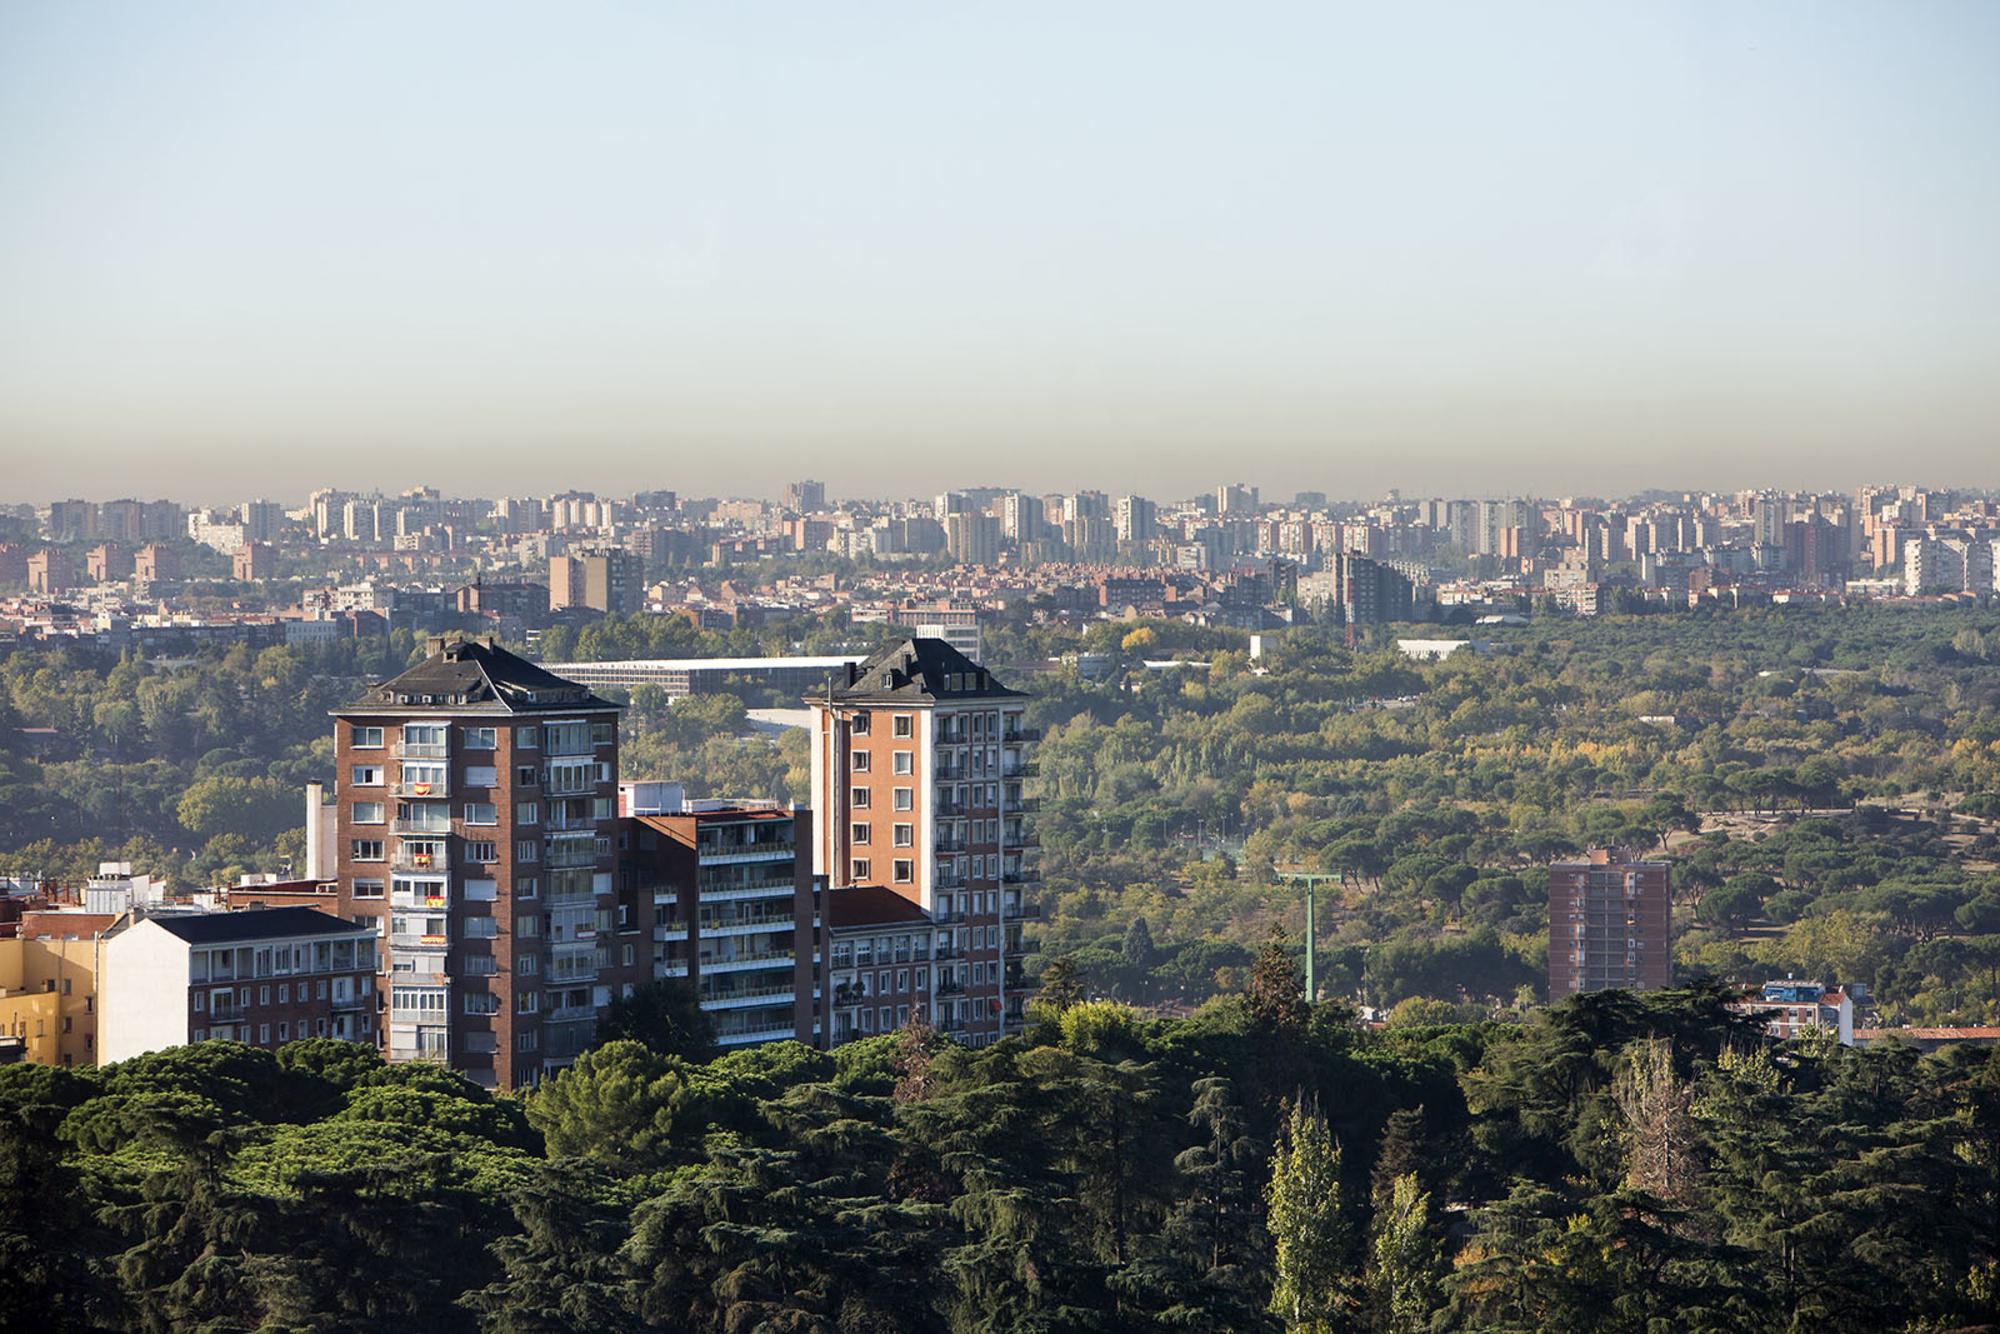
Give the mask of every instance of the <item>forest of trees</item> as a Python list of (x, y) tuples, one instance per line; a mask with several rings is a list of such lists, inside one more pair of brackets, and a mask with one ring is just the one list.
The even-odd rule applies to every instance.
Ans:
[[(1871, 984), (1889, 1022), (2000, 1022), (2000, 617), (1991, 612), (1852, 607), (1564, 620), (1482, 629), (1510, 652), (1413, 663), (1379, 636), (1350, 649), (1337, 632), (1306, 626), (1270, 637), (1255, 661), (1242, 634), (1167, 622), (1065, 625), (1028, 608), (988, 628), (986, 660), (1031, 693), (1030, 724), (1043, 728), (1035, 828), (1044, 846), (1044, 954), (1071, 960), (1087, 993), (1144, 1004), (1240, 991), (1253, 953), (1275, 928), (1300, 938), (1304, 912), (1284, 869), (1347, 873), (1321, 901), (1321, 986), (1414, 1021), (1520, 1014), (1546, 978), (1546, 862), (1589, 846), (1618, 842), (1674, 860), (1681, 975), (1739, 981), (1789, 973)], [(80, 878), (112, 857), (189, 887), (300, 863), (302, 784), (332, 778), (328, 712), (420, 651), (408, 631), (322, 649), (238, 649), (167, 664), (71, 650), (19, 650), (0, 657), (0, 868)], [(694, 796), (809, 798), (805, 737), (751, 725), (745, 708), (774, 702), (754, 689), (669, 703), (655, 687), (631, 691), (622, 740), (626, 776), (682, 779)], [(608, 618), (577, 633), (588, 656), (746, 653), (868, 646), (837, 616), (715, 636), (674, 617)], [(1110, 655), (1111, 676), (1087, 680), (1063, 659), (1080, 651)], [(1163, 657), (1193, 663), (1169, 672), (1140, 666)], [(1772, 817), (1731, 826), (1715, 817), (1734, 812)]]
[(916, 1027), (823, 1053), (789, 1042), (721, 1056), (610, 1040), (523, 1098), (493, 1095), (426, 1063), (384, 1067), (371, 1049), (319, 1039), (268, 1052), (212, 1041), (96, 1069), (0, 1068), (0, 1327), (15, 1329), (577, 1331), (1368, 1331), (1949, 1330), (2000, 1321), (2000, 1051), (1853, 1050), (1816, 1039), (1771, 1046), (1724, 1010), (1717, 990), (1597, 994), (1537, 1012), (1530, 1022), (1364, 1029), (1341, 1004), (1304, 1005), (1289, 952), (1272, 946), (1253, 960), (1249, 988), (1179, 1021), (1054, 994), (1027, 1036), (973, 1051)]

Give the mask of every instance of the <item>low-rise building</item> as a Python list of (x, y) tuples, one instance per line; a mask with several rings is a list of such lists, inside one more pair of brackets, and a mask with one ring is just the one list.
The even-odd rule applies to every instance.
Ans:
[(1767, 1033), (1776, 1040), (1791, 1040), (1816, 1029), (1833, 1033), (1841, 1045), (1855, 1045), (1855, 997), (1847, 987), (1827, 987), (1817, 980), (1787, 979), (1768, 981), (1753, 989), (1742, 999), (1728, 1004), (1731, 1011), (1762, 1020)]
[(0, 1034), (23, 1040), (23, 1059), (31, 1063), (67, 1066), (89, 1066), (96, 1062), (98, 942), (92, 934), (69, 937), (26, 937), (0, 940)]
[(331, 1037), (373, 1044), (376, 1040), (376, 932), (372, 924), (357, 924), (310, 907), (282, 907), (231, 912), (170, 912), (124, 916), (105, 933), (99, 958), (100, 1061), (105, 1063), (192, 1042), (223, 1038), (269, 1048), (304, 1037)]

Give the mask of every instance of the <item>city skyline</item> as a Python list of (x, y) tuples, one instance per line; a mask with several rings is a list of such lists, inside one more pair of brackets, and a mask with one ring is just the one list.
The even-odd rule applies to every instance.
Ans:
[(34, 205), (0, 216), (0, 450), (21, 493), (172, 492), (225, 473), (253, 494), (476, 467), (516, 490), (653, 475), (715, 494), (745, 472), (836, 476), (842, 491), (938, 490), (993, 455), (1030, 485), (1109, 485), (1121, 475), (1166, 494), (1208, 486), (1219, 456), (1276, 490), (1627, 491), (1668, 471), (1725, 488), (1811, 471), (1845, 486), (1897, 465), (1941, 484), (1987, 484), (2000, 399), (1990, 307), (2000, 286), (1989, 64), (2000, 22), (1991, 7), (1758, 6), (1673, 9), (1273, 6), (1249, 21), (1190, 7), (942, 15), (894, 4), (786, 17), (571, 10), (558, 33), (531, 8), (460, 10), (292, 9), (247, 20), (232, 6), (15, 7), (0, 16), (0, 190)]

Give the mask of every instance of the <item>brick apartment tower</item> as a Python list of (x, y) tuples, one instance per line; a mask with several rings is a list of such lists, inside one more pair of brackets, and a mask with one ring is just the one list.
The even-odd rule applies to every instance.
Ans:
[(1028, 758), (1035, 736), (1023, 727), (1025, 695), (1002, 686), (990, 673), (939, 638), (906, 638), (835, 677), (822, 694), (808, 699), (816, 714), (812, 773), (815, 826), (813, 868), (833, 893), (850, 886), (883, 886), (925, 910), (936, 927), (935, 978), (928, 1017), (938, 1028), (979, 1046), (1019, 1027), (1030, 982), (1022, 975), (1022, 922), (1040, 917), (1030, 891), (1039, 883), (1034, 863), (1038, 840), (1025, 828), (1022, 783), (1035, 772)]
[(1595, 849), (1579, 860), (1553, 863), (1549, 869), (1549, 999), (1553, 1002), (1581, 992), (1611, 989), (1651, 990), (1669, 987), (1672, 975), (1670, 929), (1670, 866), (1666, 861), (1634, 859), (1618, 849)]
[(567, 1063), (590, 1042), (601, 1008), (652, 974), (636, 903), (620, 901), (616, 880), (617, 706), (488, 642), (433, 639), (427, 659), (336, 712), (337, 880), (350, 911), (382, 922), (383, 1011), (377, 1027), (389, 1060), (434, 1059), (486, 1086), (518, 1088)]

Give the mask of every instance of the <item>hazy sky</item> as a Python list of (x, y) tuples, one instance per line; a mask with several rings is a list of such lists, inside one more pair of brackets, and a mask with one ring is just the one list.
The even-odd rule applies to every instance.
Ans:
[(159, 494), (218, 501), (332, 484), (495, 494), (566, 486), (767, 495), (798, 474), (827, 479), (834, 494), (919, 494), (952, 484), (1127, 487), (1170, 497), (1237, 477), (1279, 491), (1469, 493), (1891, 479), (2000, 486), (2000, 3), (1841, 3), (1130, 3), (239, 3), (10, 0), (0, 7), (0, 499)]

